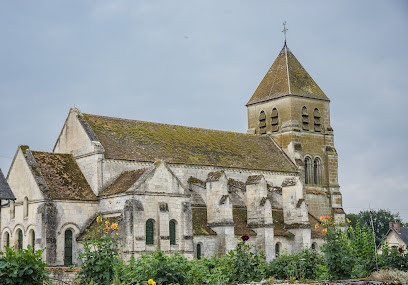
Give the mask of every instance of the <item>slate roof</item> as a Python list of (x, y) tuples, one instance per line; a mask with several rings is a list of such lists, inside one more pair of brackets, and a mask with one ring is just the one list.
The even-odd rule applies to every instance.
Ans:
[(408, 244), (408, 227), (401, 227), (400, 230), (400, 232), (399, 236), (407, 246)]
[(98, 200), (82, 173), (74, 158), (71, 154), (63, 154), (35, 151), (31, 151), (25, 148), (24, 152), (27, 160), (31, 154), (35, 161), (28, 161), (32, 172), (36, 176), (42, 177), (46, 185), (40, 185), (40, 188), (48, 188), (47, 191), (50, 198), (60, 200)]
[(0, 200), (14, 200), (16, 199), (10, 187), (1, 170), (0, 168)]
[(248, 134), (213, 130), (132, 120), (100, 116), (96, 115), (83, 114), (95, 135), (105, 149), (105, 158), (110, 159), (143, 161), (150, 162), (160, 160), (170, 163), (175, 163), (195, 165), (205, 165), (214, 166), (289, 172), (297, 172), (296, 167), (285, 155), (270, 137)]
[(149, 168), (143, 168), (145, 169), (140, 169), (131, 171), (127, 171), (123, 173), (109, 186), (98, 195), (100, 196), (107, 196), (122, 193), (129, 189), (148, 169)]
[(285, 42), (285, 44), (278, 56), (266, 74), (251, 98), (248, 102), (246, 106), (253, 104), (281, 97), (289, 94), (294, 95), (330, 101), (320, 88), (300, 63), (289, 49)]

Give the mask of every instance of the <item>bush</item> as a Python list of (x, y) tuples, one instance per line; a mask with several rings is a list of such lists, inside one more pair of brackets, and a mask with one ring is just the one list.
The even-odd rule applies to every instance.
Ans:
[(111, 282), (114, 278), (116, 274), (116, 269), (120, 263), (118, 256), (119, 237), (117, 231), (117, 224), (115, 223), (110, 224), (107, 220), (103, 221), (100, 215), (97, 219), (97, 224), (84, 238), (84, 251), (80, 253), (79, 257), (83, 260), (82, 268), (78, 275), (81, 281), (88, 283), (93, 281), (93, 284), (111, 284)]
[(257, 247), (248, 245), (246, 242), (249, 238), (249, 237), (245, 235), (241, 237), (242, 241), (238, 243), (235, 249), (231, 251), (227, 254), (227, 258), (230, 259), (231, 268), (228, 270), (231, 274), (231, 278), (230, 282), (235, 282), (242, 283), (246, 282), (259, 281), (266, 276), (267, 266), (265, 255), (261, 249)]
[(408, 271), (408, 250), (405, 246), (403, 247), (394, 247), (390, 249), (388, 246), (388, 244), (384, 244), (382, 248), (382, 253), (380, 254), (378, 258), (378, 262), (379, 268), (384, 269), (396, 269), (402, 271)]
[(314, 279), (312, 280), (323, 278), (325, 277), (325, 270), (323, 257), (315, 250), (306, 249), (299, 253), (294, 253), (290, 255), (282, 254), (270, 262), (268, 266), (268, 275), (273, 276), (277, 279), (284, 280), (291, 280), (295, 279), (297, 280)]
[(45, 249), (34, 251), (29, 245), (28, 248), (15, 251), (14, 247), (9, 248), (5, 247), (6, 253), (0, 252), (0, 278), (2, 282), (1, 284), (37, 284), (39, 285), (49, 281), (48, 276), (50, 272), (44, 268), (48, 265), (42, 261), (41, 255)]

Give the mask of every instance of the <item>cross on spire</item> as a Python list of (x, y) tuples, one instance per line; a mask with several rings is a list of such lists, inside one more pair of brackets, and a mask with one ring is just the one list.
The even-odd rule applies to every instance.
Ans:
[(286, 33), (288, 30), (286, 27), (286, 23), (288, 22), (284, 21), (283, 23), (284, 29), (282, 31), (284, 34), (285, 44), (286, 46)]

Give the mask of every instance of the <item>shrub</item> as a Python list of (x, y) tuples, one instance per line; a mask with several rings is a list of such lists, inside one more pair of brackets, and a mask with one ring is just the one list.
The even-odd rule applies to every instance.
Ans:
[(228, 253), (227, 257), (230, 261), (231, 267), (229, 271), (231, 275), (231, 279), (230, 282), (238, 282), (242, 283), (246, 282), (259, 281), (266, 276), (267, 269), (267, 265), (264, 252), (258, 247), (251, 246), (245, 242), (250, 238), (246, 235), (241, 237), (242, 241), (237, 244), (236, 248)]
[(325, 255), (326, 266), (330, 279), (350, 279), (353, 272), (353, 268), (355, 264), (355, 259), (353, 255), (353, 251), (350, 245), (350, 241), (347, 235), (346, 231), (341, 230), (332, 218), (327, 216), (321, 218), (324, 227), (322, 231), (324, 235), (325, 244), (321, 248)]
[(306, 249), (299, 253), (295, 253), (288, 255), (284, 253), (277, 257), (269, 263), (268, 268), (268, 275), (273, 276), (277, 279), (284, 280), (291, 280), (295, 279), (299, 280), (312, 279), (317, 279), (324, 278), (325, 270), (323, 258), (316, 250)]
[(110, 224), (107, 220), (103, 221), (102, 217), (98, 216), (97, 219), (97, 225), (93, 227), (91, 231), (87, 233), (84, 239), (84, 251), (80, 253), (79, 257), (83, 260), (82, 268), (78, 275), (81, 281), (89, 283), (90, 282), (101, 284), (110, 284), (113, 279), (114, 280), (116, 268), (120, 262), (118, 256), (119, 236), (117, 232), (117, 224), (115, 223)]
[(396, 247), (390, 248), (389, 249), (388, 244), (385, 243), (382, 248), (382, 252), (379, 256), (378, 260), (379, 266), (379, 268), (386, 269), (395, 269), (403, 271), (408, 271), (408, 250), (405, 246), (403, 247)]
[(15, 251), (14, 247), (8, 248), (7, 246), (5, 253), (0, 251), (0, 278), (2, 282), (1, 284), (42, 284), (49, 281), (48, 276), (50, 273), (45, 267), (48, 265), (42, 261), (41, 255), (45, 249), (34, 251), (29, 245), (28, 248)]

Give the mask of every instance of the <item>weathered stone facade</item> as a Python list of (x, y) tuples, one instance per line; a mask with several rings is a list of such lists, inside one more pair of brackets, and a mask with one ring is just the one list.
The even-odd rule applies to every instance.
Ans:
[[(12, 244), (34, 244), (36, 248), (45, 247), (44, 257), (52, 266), (78, 262), (78, 254), (84, 233), (95, 221), (97, 214), (118, 222), (123, 244), (122, 253), (124, 258), (158, 249), (169, 253), (178, 251), (190, 258), (222, 254), (234, 248), (242, 235), (250, 235), (249, 242), (261, 246), (269, 260), (284, 250), (290, 252), (313, 246), (317, 248), (322, 244), (321, 233), (313, 226), (319, 223), (318, 216), (334, 214), (339, 219), (344, 219), (337, 177), (337, 154), (334, 148), (332, 131), (329, 120), (329, 101), (322, 91), (311, 83), (307, 76), (301, 73), (297, 65), (297, 74), (292, 75), (288, 63), (285, 77), (306, 86), (315, 96), (292, 94), (290, 88), (278, 96), (273, 92), (275, 87), (268, 87), (262, 82), (248, 104), (248, 118), (249, 134), (243, 134), (161, 124), (84, 114), (75, 108), (71, 109), (52, 153), (33, 151), (26, 146), (19, 146), (7, 177), (8, 182), (18, 200), (1, 210), (1, 244), (9, 237)], [(302, 107), (312, 110), (318, 108), (321, 115), (315, 118), (315, 130), (302, 129)], [(272, 77), (279, 81), (280, 88), (285, 85), (280, 73), (271, 68)], [(305, 164), (307, 157), (318, 162), (312, 171)], [(286, 45), (276, 61), (284, 63)], [(259, 100), (258, 89), (270, 92)], [(261, 110), (268, 115), (260, 121)], [(153, 231), (148, 230), (148, 223), (153, 225)], [(285, 56), (293, 62), (294, 55)], [(305, 79), (296, 81), (296, 76)]]

